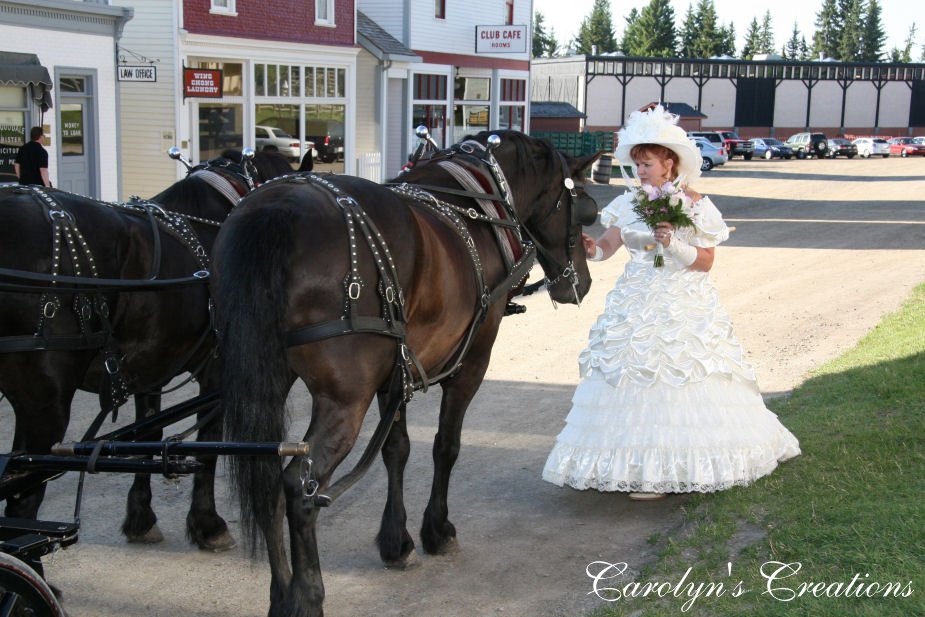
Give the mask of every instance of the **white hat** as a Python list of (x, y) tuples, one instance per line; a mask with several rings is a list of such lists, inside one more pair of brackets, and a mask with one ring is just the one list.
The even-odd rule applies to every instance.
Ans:
[(699, 177), (703, 158), (699, 150), (683, 129), (677, 126), (678, 116), (668, 112), (659, 104), (646, 111), (635, 111), (631, 113), (628, 122), (618, 133), (618, 144), (615, 154), (621, 164), (631, 166), (635, 177), (636, 166), (630, 154), (633, 147), (640, 144), (657, 144), (670, 149), (678, 155), (680, 162), (678, 170), (679, 178), (684, 177), (688, 182)]

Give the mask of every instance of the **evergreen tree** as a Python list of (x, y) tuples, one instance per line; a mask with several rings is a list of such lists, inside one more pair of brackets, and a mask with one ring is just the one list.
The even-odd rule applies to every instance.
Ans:
[(838, 47), (840, 27), (838, 8), (835, 0), (823, 0), (823, 4), (816, 18), (816, 31), (813, 38), (813, 56), (818, 58), (820, 54), (824, 57), (836, 57), (838, 53)]
[(576, 54), (592, 54), (595, 47), (598, 54), (616, 51), (617, 45), (613, 30), (609, 0), (595, 0), (594, 4), (589, 15), (583, 19), (574, 43)]
[(649, 4), (643, 8), (634, 24), (633, 36), (628, 40), (624, 37), (622, 48), (627, 55), (658, 57), (674, 57), (677, 36), (674, 24), (675, 18), (674, 11), (669, 0), (650, 0)]
[(805, 35), (801, 38), (800, 49), (800, 55), (799, 60), (809, 60), (811, 53), (810, 48), (807, 43)]
[(550, 49), (551, 38), (554, 42), (554, 36), (547, 32), (544, 25), (545, 17), (541, 12), (537, 11), (534, 16), (532, 43), (532, 57), (537, 58), (545, 56), (549, 57), (553, 57), (555, 53), (555, 47)]
[(900, 51), (894, 49), (894, 51), (899, 51), (899, 56), (898, 60), (893, 60), (900, 62), (907, 63), (911, 62), (911, 54), (915, 39), (916, 33), (916, 24), (913, 22), (910, 27), (909, 33), (905, 43), (904, 49)]
[(722, 46), (721, 34), (718, 27), (716, 11), (712, 0), (698, 0), (698, 4), (695, 12), (696, 36), (693, 43), (692, 52), (692, 57), (707, 58), (718, 55)]
[(836, 59), (846, 62), (856, 61), (861, 57), (862, 26), (861, 22), (862, 16), (861, 0), (842, 0), (841, 7), (845, 12), (840, 15), (841, 27), (837, 52)]
[(630, 49), (637, 49), (643, 46), (643, 34), (639, 26), (640, 13), (636, 8), (632, 8), (629, 13), (625, 18), (626, 24), (624, 30), (624, 34), (620, 44), (620, 50), (625, 54), (630, 55)]
[(861, 36), (860, 53), (860, 60), (868, 62), (877, 62), (881, 61), (883, 49), (886, 37), (881, 20), (881, 8), (878, 0), (869, 0), (865, 17), (864, 16)]
[(694, 57), (694, 49), (698, 31), (698, 26), (695, 12), (692, 5), (689, 5), (679, 37), (680, 39), (679, 53), (680, 57), (689, 58)]
[(771, 13), (767, 11), (763, 19), (760, 31), (760, 46), (759, 51), (760, 53), (769, 54), (774, 51), (774, 38)]
[(741, 56), (742, 59), (751, 60), (761, 47), (761, 33), (757, 18), (753, 18), (747, 30)]
[(721, 26), (719, 30), (719, 41), (717, 51), (717, 55), (724, 55), (733, 57), (736, 55), (735, 42), (736, 37), (734, 24), (732, 22), (727, 26)]
[(782, 51), (782, 55), (784, 58), (793, 60), (800, 59), (800, 32), (795, 21), (792, 33), (790, 38), (785, 45)]

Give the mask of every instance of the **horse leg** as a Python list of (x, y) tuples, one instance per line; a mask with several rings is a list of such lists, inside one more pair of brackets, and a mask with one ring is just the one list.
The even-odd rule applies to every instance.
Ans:
[[(416, 565), (418, 557), (414, 551), (414, 542), (406, 527), (407, 516), (403, 500), (403, 479), (404, 471), (410, 452), (410, 441), (408, 437), (404, 403), (402, 403), (382, 449), (382, 457), (387, 470), (388, 482), (388, 494), (377, 539), (381, 558), (386, 566), (403, 569)], [(380, 392), (378, 399), (381, 417), (385, 415), (390, 401), (387, 393)]]
[[(127, 497), (126, 514), (121, 528), (122, 532), (130, 543), (139, 543), (150, 544), (162, 542), (164, 537), (157, 524), (157, 517), (151, 505), (152, 495), (150, 474), (146, 473), (135, 474), (133, 482)], [(159, 412), (161, 408), (161, 395), (157, 394), (138, 394), (134, 396), (136, 420), (141, 420)]]
[[(14, 412), (15, 424), (12, 447), (13, 451), (32, 453), (49, 453), (52, 445), (64, 439), (70, 417), (70, 407), (78, 385), (61, 379), (36, 382), (39, 375), (52, 375), (56, 377), (79, 374), (74, 366), (69, 363), (53, 365), (49, 363), (24, 361), (11, 372), (5, 369), (0, 372), (4, 377), (3, 389)], [(4, 513), (10, 517), (35, 519), (46, 492), (47, 482), (39, 482), (32, 488), (7, 497)]]
[[(294, 458), (286, 467), (283, 478), (283, 488), (286, 499), (286, 512), (289, 528), (292, 575), (283, 600), (274, 603), (272, 593), (269, 617), (323, 617), (324, 588), (317, 546), (316, 523), (320, 506), (305, 495), (302, 472), (302, 459)], [(319, 484), (318, 494), (324, 494), (335, 469), (353, 447), (372, 397), (352, 394), (347, 401), (338, 401), (335, 397), (323, 396), (313, 392), (312, 420), (305, 438), (312, 462), (311, 475)], [(282, 580), (273, 580), (271, 587), (282, 584)]]
[[(201, 549), (216, 552), (222, 552), (236, 547), (236, 541), (230, 532), (224, 519), (217, 513), (214, 488), (217, 455), (199, 455), (196, 460), (203, 465), (194, 475), (194, 483), (191, 507), (186, 520), (188, 539)], [(197, 441), (220, 441), (222, 437), (222, 418), (220, 413), (214, 413), (198, 431)], [(201, 379), (200, 393), (209, 392), (219, 387), (219, 373), (210, 367)], [(200, 412), (200, 419), (209, 412)]]
[(473, 346), (459, 372), (453, 377), (442, 384), (443, 393), (437, 434), (433, 446), (434, 476), (430, 498), (422, 519), (421, 537), (424, 550), (431, 554), (444, 554), (457, 549), (456, 530), (448, 518), (447, 497), (451, 472), (459, 454), (461, 429), (466, 410), (481, 383), (488, 365), (491, 344), (494, 338), (493, 333), (488, 339), (487, 349), (481, 353)]

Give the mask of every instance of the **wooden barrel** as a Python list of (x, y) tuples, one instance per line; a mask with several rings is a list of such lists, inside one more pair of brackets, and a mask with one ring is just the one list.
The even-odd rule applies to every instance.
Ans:
[(611, 177), (613, 156), (610, 154), (603, 154), (592, 164), (592, 178), (595, 183), (609, 184)]

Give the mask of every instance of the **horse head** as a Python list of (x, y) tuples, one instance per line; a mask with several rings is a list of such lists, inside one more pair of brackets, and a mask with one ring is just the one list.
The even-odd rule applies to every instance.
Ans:
[(516, 131), (493, 131), (481, 133), (472, 138), (486, 145), (502, 170), (513, 199), (513, 205), (527, 240), (535, 246), (539, 262), (544, 271), (547, 289), (553, 301), (578, 304), (590, 288), (591, 279), (581, 238), (582, 227), (593, 223), (598, 213), (598, 205), (584, 190), (585, 175), (600, 153), (582, 157), (571, 157), (556, 150), (548, 140), (535, 139)]

